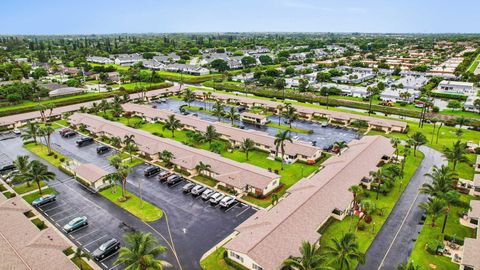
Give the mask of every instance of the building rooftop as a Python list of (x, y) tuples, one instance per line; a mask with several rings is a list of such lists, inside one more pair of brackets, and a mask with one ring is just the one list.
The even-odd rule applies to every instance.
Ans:
[(91, 183), (94, 183), (108, 174), (110, 173), (108, 172), (94, 164), (88, 163), (86, 164), (82, 164), (77, 167), (76, 167), (74, 171), (77, 176)]
[(465, 238), (464, 243), (463, 250), (464, 248), (461, 264), (464, 265), (474, 267), (474, 269), (479, 269), (480, 267), (480, 238), (475, 239), (471, 238)]

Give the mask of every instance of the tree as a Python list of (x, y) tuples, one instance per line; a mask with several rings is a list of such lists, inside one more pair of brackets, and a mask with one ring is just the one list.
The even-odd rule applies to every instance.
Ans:
[(399, 146), (401, 142), (401, 140), (399, 138), (395, 137), (393, 138), (392, 138), (390, 142), (391, 142), (391, 143), (395, 149), (396, 158), (398, 161), (399, 151)]
[(125, 135), (123, 139), (123, 144), (126, 145), (131, 144), (129, 143), (134, 143), (135, 141), (134, 142), (135, 135), (131, 134), (132, 135)]
[(22, 140), (25, 141), (33, 140), (36, 145), (37, 143), (37, 137), (39, 136), (40, 132), (40, 130), (38, 124), (31, 122), (27, 122), (26, 129), (21, 135)]
[(187, 88), (184, 93), (183, 97), (183, 101), (187, 103), (190, 108), (190, 106), (193, 101), (195, 101), (195, 95), (192, 90), (191, 90)]
[(48, 154), (50, 154), (52, 153), (51, 148), (51, 136), (55, 131), (55, 130), (49, 123), (42, 128), (40, 128), (40, 133), (43, 137), (44, 136), (47, 148), (48, 148)]
[(445, 201), (441, 199), (435, 197), (433, 198), (429, 198), (427, 202), (423, 202), (418, 206), (426, 212), (426, 214), (430, 216), (432, 220), (431, 222), (431, 226), (435, 228), (435, 222), (439, 215), (445, 211), (446, 205)]
[(195, 167), (196, 171), (201, 175), (203, 174), (204, 176), (205, 172), (209, 172), (210, 174), (211, 170), (211, 165), (203, 163), (201, 160)]
[(27, 182), (32, 182), (37, 184), (40, 196), (41, 194), (42, 196), (42, 192), (40, 184), (42, 182), (47, 182), (55, 179), (55, 174), (52, 172), (48, 171), (48, 167), (37, 160), (33, 160), (30, 164), (30, 170), (25, 174), (24, 175), (23, 179)]
[(455, 121), (456, 123), (459, 127), (460, 130), (463, 126), (470, 124), (469, 123), (471, 122), (468, 119), (462, 116), (462, 117), (457, 118)]
[(172, 132), (172, 138), (175, 138), (175, 133), (174, 135), (175, 130), (180, 128), (181, 126), (181, 124), (179, 120), (177, 119), (176, 118), (174, 114), (170, 114), (172, 115), (169, 115), (162, 128), (162, 130), (168, 129), (169, 130)]
[(230, 109), (226, 114), (225, 116), (229, 119), (231, 120), (231, 124), (233, 127), (234, 123), (234, 120), (238, 119), (239, 115), (237, 112), (237, 111), (235, 107), (230, 107)]
[(362, 264), (365, 262), (365, 254), (359, 251), (359, 246), (355, 234), (351, 233), (346, 233), (339, 239), (332, 239), (331, 245), (325, 247), (325, 252), (327, 256), (331, 257), (332, 262), (339, 266), (338, 267), (339, 270), (350, 269), (351, 265), (356, 261)]
[(167, 262), (155, 258), (166, 251), (165, 246), (158, 245), (156, 238), (150, 233), (140, 232), (126, 233), (124, 237), (125, 246), (120, 249), (118, 259), (113, 263), (116, 265), (124, 264), (126, 269), (151, 270), (161, 270), (172, 265)]
[(224, 113), (224, 107), (222, 103), (218, 100), (217, 100), (213, 106), (213, 115), (216, 116), (217, 116), (219, 122)]
[(372, 104), (373, 98), (374, 96), (379, 94), (380, 91), (379, 90), (377, 87), (369, 87), (368, 86), (367, 91), (369, 98), (369, 107), (368, 114), (370, 115), (372, 111), (371, 106), (372, 108)]
[(284, 117), (288, 120), (289, 125), (290, 129), (292, 127), (292, 123), (297, 119), (298, 119), (297, 109), (289, 104), (287, 104), (285, 108), (285, 110), (282, 115)]
[(110, 143), (113, 147), (118, 148), (122, 147), (121, 146), (122, 141), (120, 137), (115, 136), (110, 138)]
[(246, 56), (241, 59), (241, 61), (243, 66), (247, 68), (254, 66), (256, 63), (256, 59), (254, 57), (250, 56)]
[(118, 177), (121, 179), (122, 194), (122, 198), (123, 200), (127, 200), (128, 199), (126, 196), (126, 188), (127, 178), (131, 170), (131, 168), (125, 165), (120, 165), (120, 166), (117, 170)]
[(370, 200), (366, 199), (364, 201), (363, 199), (360, 203), (361, 210), (363, 214), (357, 223), (357, 228), (362, 220), (364, 220), (368, 225), (372, 220), (372, 216), (373, 214), (376, 210), (376, 204)]
[(130, 163), (134, 162), (133, 161), (133, 154), (138, 151), (138, 146), (134, 143), (131, 142), (126, 145), (125, 145), (124, 149), (129, 153), (130, 159)]
[(104, 180), (110, 184), (112, 186), (111, 193), (116, 193), (117, 190), (116, 187), (117, 184), (121, 184), (122, 182), (122, 180), (121, 175), (116, 172), (108, 174), (104, 177)]
[(461, 104), (460, 101), (456, 100), (450, 100), (447, 105), (447, 108), (449, 108), (453, 110), (455, 110), (461, 108)]
[(103, 111), (103, 115), (106, 116), (107, 114), (108, 109), (110, 109), (110, 105), (107, 100), (103, 99), (102, 99), (99, 105), (100, 109)]
[(262, 65), (269, 65), (273, 64), (273, 59), (268, 55), (262, 55), (260, 56), (259, 57), (259, 61), (260, 61)]
[(425, 135), (423, 133), (419, 132), (415, 132), (409, 139), (409, 141), (413, 147), (414, 151), (414, 156), (416, 156), (416, 151), (418, 147), (427, 143), (427, 139)]
[(47, 70), (44, 68), (41, 67), (34, 69), (32, 73), (32, 77), (37, 80), (42, 77), (46, 77), (48, 74)]
[(335, 148), (337, 152), (338, 150), (338, 154), (341, 155), (341, 153), (342, 149), (347, 148), (348, 148), (348, 144), (344, 141), (336, 141), (334, 144), (334, 150)]
[(121, 164), (122, 164), (122, 160), (123, 161), (121, 157), (117, 155), (114, 156), (110, 159), (109, 164), (113, 167), (118, 170), (119, 169)]
[(411, 151), (410, 147), (406, 146), (405, 146), (403, 150), (403, 158), (401, 164), (401, 172), (403, 173), (404, 171), (406, 160), (409, 155), (410, 155)]
[(281, 270), (322, 270), (333, 269), (330, 267), (323, 266), (325, 263), (325, 256), (320, 255), (320, 249), (314, 244), (304, 241), (301, 246), (299, 250), (300, 250), (301, 257), (295, 257), (291, 256), (283, 262)]
[(286, 83), (285, 79), (281, 78), (279, 78), (275, 80), (274, 83), (275, 88), (279, 90), (283, 90), (285, 88), (286, 84)]
[(420, 192), (427, 194), (432, 197), (440, 197), (444, 194), (454, 189), (454, 179), (456, 175), (448, 166), (442, 165), (440, 168), (434, 165), (431, 172), (424, 175), (433, 181), (430, 183), (424, 183), (420, 189)]
[(219, 135), (216, 131), (215, 127), (212, 125), (208, 125), (210, 126), (207, 126), (204, 136), (205, 141), (208, 142), (210, 147), (211, 147), (213, 141), (219, 137)]
[(223, 72), (229, 69), (228, 63), (225, 60), (221, 59), (215, 59), (210, 63), (210, 67), (217, 70), (217, 71), (222, 73)]
[(469, 162), (469, 160), (467, 156), (466, 145), (467, 144), (463, 143), (459, 140), (457, 140), (450, 149), (450, 147), (445, 147), (444, 150), (444, 155), (448, 160), (449, 161), (453, 163), (453, 170), (455, 170), (458, 163), (461, 162)]
[(248, 138), (247, 138), (243, 140), (241, 147), (241, 149), (245, 152), (246, 156), (246, 160), (248, 160), (249, 156), (249, 152), (254, 149), (255, 143), (252, 139)]
[(362, 186), (358, 185), (353, 185), (347, 190), (353, 194), (353, 205), (355, 209), (362, 198), (365, 196), (365, 191)]
[(407, 264), (403, 263), (398, 266), (397, 269), (398, 270), (421, 270), (420, 266), (416, 264), (412, 261)]
[(371, 171), (369, 174), (373, 179), (377, 186), (376, 187), (376, 200), (378, 200), (381, 187), (381, 186), (385, 181), (387, 177), (387, 176), (384, 169), (382, 168), (380, 168), (376, 171)]
[[(13, 164), (18, 172), (15, 172), (13, 175), (12, 182), (15, 183), (21, 183), (25, 181), (24, 177), (29, 171), (31, 167), (31, 164), (29, 160), (29, 156), (26, 155), (22, 156), (20, 155), (16, 157), (16, 158), (13, 162)], [(31, 185), (29, 181), (27, 181), (27, 186)]]
[[(83, 258), (87, 258), (85, 259), (89, 260), (91, 259), (91, 255), (88, 253), (82, 251), (82, 249), (81, 249), (77, 247), (77, 248), (72, 258), (72, 260), (76, 260), (74, 259), (81, 260)], [(79, 263), (80, 270), (83, 270), (83, 264)]]
[(278, 132), (275, 136), (274, 145), (275, 143), (276, 149), (276, 155), (277, 157), (280, 149), (281, 155), (281, 157), (282, 171), (284, 167), (285, 143), (288, 141), (292, 143), (292, 139), (290, 135), (290, 131), (288, 130), (284, 130), (286, 131), (278, 131)]
[(160, 154), (160, 159), (162, 159), (167, 165), (168, 167), (171, 164), (171, 160), (174, 158), (174, 154), (171, 152), (167, 150), (163, 150)]

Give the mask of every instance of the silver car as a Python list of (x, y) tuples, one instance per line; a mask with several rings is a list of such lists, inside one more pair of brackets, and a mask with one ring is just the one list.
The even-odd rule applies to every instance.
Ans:
[(202, 193), (201, 198), (204, 200), (209, 200), (211, 196), (215, 193), (215, 191), (211, 189), (207, 189)]
[(218, 192), (214, 194), (210, 197), (210, 200), (209, 198), (210, 203), (214, 204), (218, 204), (225, 196), (224, 194)]
[(206, 187), (201, 185), (197, 185), (191, 190), (191, 194), (194, 195), (199, 195), (204, 191), (206, 190)]

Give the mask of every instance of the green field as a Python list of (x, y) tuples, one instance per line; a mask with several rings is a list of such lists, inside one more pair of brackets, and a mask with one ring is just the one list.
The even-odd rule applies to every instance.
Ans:
[(480, 53), (471, 64), (468, 69), (467, 72), (469, 72), (474, 73), (474, 72), (478, 66), (479, 65), (480, 57)]
[(36, 143), (28, 143), (23, 145), (23, 147), (28, 150), (34, 154), (47, 161), (53, 165), (57, 167), (59, 167), (61, 163), (62, 163), (60, 159), (68, 160), (67, 159), (67, 158), (61, 154), (53, 150), (51, 150), (53, 154), (51, 155), (48, 154), (48, 147), (40, 143), (34, 144)]
[[(38, 192), (31, 193), (27, 195), (23, 196), (21, 197), (30, 204), (36, 199), (40, 198), (41, 196), (39, 192), (37, 191)], [(50, 187), (47, 188), (42, 190), (42, 195), (51, 194), (58, 194), (58, 193), (54, 188)]]
[[(38, 190), (38, 186), (37, 183), (30, 183), (30, 185), (26, 184), (28, 183), (24, 183), (22, 184), (13, 186), (12, 188), (19, 194), (23, 194), (34, 190)], [(45, 185), (45, 183), (44, 182), (40, 182), (40, 187), (44, 187)]]

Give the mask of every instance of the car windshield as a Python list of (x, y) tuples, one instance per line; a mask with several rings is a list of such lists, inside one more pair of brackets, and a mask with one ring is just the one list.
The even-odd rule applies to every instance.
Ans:
[(67, 224), (72, 225), (80, 221), (82, 219), (80, 218), (76, 218), (72, 220)]
[(104, 251), (106, 250), (110, 243), (110, 242), (110, 241), (103, 244), (99, 247), (99, 250)]

